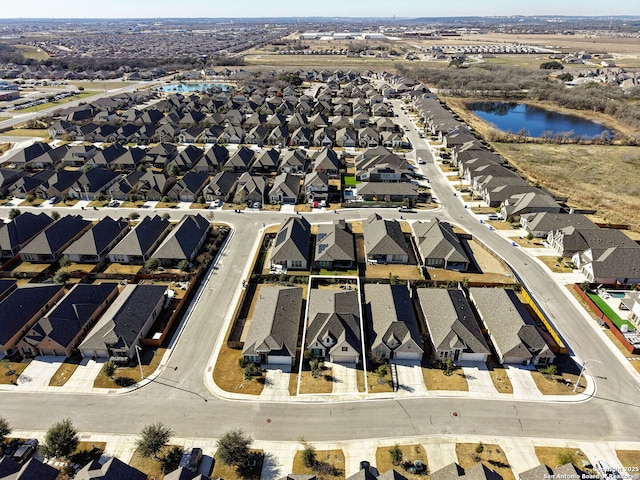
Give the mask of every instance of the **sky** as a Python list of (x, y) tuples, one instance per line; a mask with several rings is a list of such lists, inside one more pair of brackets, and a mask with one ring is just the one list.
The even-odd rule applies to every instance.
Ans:
[(439, 0), (238, 0), (234, 1), (214, 0), (110, 0), (106, 1), (86, 0), (30, 0), (23, 2), (14, 0), (5, 2), (0, 10), (0, 18), (147, 18), (180, 17), (300, 17), (312, 16), (335, 17), (411, 17), (467, 16), (550, 15), (640, 15), (640, 0), (616, 0), (603, 2), (603, 0), (470, 0), (443, 1)]

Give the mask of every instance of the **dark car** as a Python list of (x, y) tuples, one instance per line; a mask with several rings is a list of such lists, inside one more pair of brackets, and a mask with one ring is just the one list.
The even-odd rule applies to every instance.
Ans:
[(197, 472), (202, 459), (202, 449), (195, 447), (189, 451), (185, 451), (180, 461), (179, 466), (187, 469), (193, 472)]
[(38, 440), (33, 438), (25, 441), (15, 452), (12, 456), (13, 460), (19, 463), (23, 463), (27, 460), (35, 453), (38, 446)]

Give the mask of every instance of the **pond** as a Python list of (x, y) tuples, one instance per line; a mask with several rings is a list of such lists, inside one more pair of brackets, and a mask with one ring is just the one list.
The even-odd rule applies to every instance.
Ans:
[(178, 84), (171, 84), (159, 87), (158, 86), (158, 90), (165, 92), (177, 92), (181, 93), (186, 92), (196, 92), (205, 91), (214, 88), (218, 88), (223, 91), (226, 91), (230, 86), (225, 84), (211, 83), (180, 83)]
[(599, 124), (580, 117), (560, 113), (525, 104), (502, 102), (474, 102), (466, 105), (470, 110), (479, 117), (503, 131), (516, 133), (524, 130), (529, 137), (551, 137), (572, 131), (572, 137), (584, 137), (591, 138), (603, 135), (611, 137), (611, 131)]

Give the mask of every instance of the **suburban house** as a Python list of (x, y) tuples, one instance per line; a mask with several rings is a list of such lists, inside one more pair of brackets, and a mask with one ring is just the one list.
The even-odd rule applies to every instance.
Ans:
[(504, 219), (512, 217), (518, 218), (523, 214), (540, 212), (559, 213), (563, 211), (563, 209), (552, 196), (540, 190), (539, 191), (522, 193), (516, 194), (504, 201), (501, 207), (501, 213)]
[(271, 287), (267, 286), (260, 289), (256, 304), (242, 352), (243, 357), (249, 361), (256, 363), (293, 365), (295, 361), (297, 344), (302, 308), (302, 297), (303, 289), (299, 287)]
[(274, 266), (278, 265), (287, 270), (305, 270), (309, 269), (310, 261), (309, 257), (311, 245), (311, 231), (309, 222), (303, 217), (293, 216), (287, 219), (281, 226), (277, 234), (271, 254), (271, 265)]
[(212, 202), (216, 200), (223, 202), (229, 200), (240, 174), (223, 171), (216, 174), (209, 184), (204, 188), (203, 193), (206, 202)]
[(129, 221), (123, 218), (115, 220), (108, 216), (106, 216), (63, 251), (63, 255), (69, 258), (72, 262), (79, 263), (99, 263), (117, 243), (126, 235), (130, 228)]
[(260, 205), (264, 204), (265, 196), (266, 196), (267, 184), (265, 177), (257, 175), (253, 175), (249, 172), (245, 172), (240, 175), (236, 182), (235, 192), (233, 202), (239, 204), (252, 202)]
[(519, 473), (519, 480), (561, 479), (577, 479), (586, 478), (587, 474), (578, 469), (571, 463), (565, 464), (552, 468), (544, 464), (541, 464), (526, 471)]
[(339, 175), (342, 168), (342, 164), (337, 154), (333, 149), (325, 147), (321, 151), (317, 153), (313, 160), (313, 170), (320, 173), (324, 173), (331, 177), (336, 177)]
[(83, 200), (94, 200), (97, 195), (106, 193), (109, 188), (121, 178), (121, 174), (109, 169), (99, 168), (92, 168), (80, 176), (69, 188), (67, 194), (68, 197)]
[(109, 253), (109, 259), (111, 263), (136, 264), (144, 264), (151, 256), (153, 252), (170, 230), (171, 226), (170, 222), (157, 215), (153, 217), (146, 217), (121, 240)]
[(112, 457), (102, 464), (99, 459), (93, 460), (78, 471), (74, 478), (77, 480), (107, 480), (112, 479), (143, 480), (147, 480), (147, 475), (141, 471), (123, 462), (116, 457)]
[(177, 266), (180, 262), (185, 261), (190, 264), (195, 258), (207, 237), (211, 226), (210, 222), (206, 218), (200, 214), (194, 215), (185, 215), (178, 224), (167, 236), (154, 253), (152, 257), (159, 260), (163, 266), (168, 267)]
[(416, 186), (408, 182), (396, 182), (392, 183), (386, 182), (364, 182), (357, 185), (357, 193), (364, 201), (385, 202), (394, 202), (398, 203), (403, 202), (417, 202), (419, 195)]
[(216, 144), (207, 149), (204, 154), (193, 167), (192, 171), (204, 171), (214, 173), (221, 171), (229, 157), (229, 151), (224, 146)]
[(279, 162), (280, 152), (272, 148), (263, 151), (259, 154), (251, 165), (250, 171), (254, 173), (270, 174), (276, 172)]
[(634, 285), (640, 283), (640, 245), (634, 243), (630, 245), (625, 244), (618, 246), (603, 246), (597, 245), (589, 248), (582, 252), (578, 252), (572, 256), (572, 261), (582, 272), (590, 283)]
[(363, 230), (365, 253), (368, 263), (397, 264), (407, 264), (409, 261), (409, 247), (399, 224), (396, 220), (385, 220), (377, 214), (371, 214), (363, 223)]
[(301, 180), (300, 176), (288, 173), (281, 173), (274, 178), (273, 185), (269, 193), (269, 199), (271, 203), (290, 204), (296, 204), (297, 202), (301, 186)]
[(37, 458), (33, 457), (27, 460), (23, 463), (19, 463), (15, 461), (7, 455), (3, 455), (0, 459), (0, 480), (56, 480), (60, 476), (60, 471), (52, 466), (44, 463)]
[(44, 213), (36, 214), (26, 212), (6, 223), (0, 223), (0, 257), (5, 259), (14, 257), (20, 250), (26, 244), (48, 226), (53, 223), (53, 219)]
[(29, 284), (15, 290), (0, 302), (0, 355), (12, 355), (19, 341), (28, 331), (64, 294), (64, 286), (56, 284)]
[(78, 215), (69, 215), (63, 217), (46, 227), (26, 245), (20, 251), (20, 258), (24, 261), (41, 263), (54, 262), (62, 256), (62, 252), (93, 225), (92, 223)]
[(451, 358), (454, 362), (461, 361), (486, 361), (490, 351), (471, 307), (465, 295), (461, 290), (432, 288), (418, 288), (417, 293), (421, 313), (424, 318), (429, 334), (434, 356), (441, 361)]
[(422, 265), (429, 268), (439, 268), (462, 271), (467, 271), (470, 261), (460, 240), (454, 232), (452, 226), (447, 222), (443, 222), (436, 218), (433, 222), (415, 222), (412, 226), (417, 243), (418, 251)]
[(469, 291), (469, 297), (485, 327), (497, 354), (500, 364), (525, 364), (542, 365), (551, 364), (555, 358), (555, 354), (551, 350), (539, 332), (533, 320), (512, 291), (501, 288), (485, 288), (471, 287)]
[(316, 236), (314, 259), (314, 267), (318, 269), (325, 269), (329, 270), (342, 269), (353, 269), (356, 265), (356, 260), (354, 237), (350, 227), (343, 219), (339, 219), (330, 224), (319, 224)]
[(357, 364), (361, 360), (363, 352), (359, 293), (355, 290), (310, 289), (308, 300), (308, 317), (305, 335), (305, 350), (310, 350), (315, 357), (325, 358), (332, 362), (338, 363)]
[(189, 171), (166, 193), (170, 200), (184, 202), (195, 202), (203, 191), (209, 180), (209, 173), (205, 172)]
[(407, 287), (403, 285), (375, 284), (368, 284), (364, 286), (365, 304), (365, 315), (369, 320), (369, 335), (371, 352), (381, 356), (386, 359), (421, 361), (424, 352), (422, 347), (423, 343), (420, 333), (419, 326), (413, 310), (413, 306)]
[[(590, 249), (605, 250), (614, 247), (634, 247), (638, 245), (629, 237), (619, 230), (604, 228), (591, 228), (591, 225), (587, 224), (587, 228), (583, 229), (572, 226), (564, 227), (557, 230), (550, 231), (546, 241), (562, 256), (574, 256)], [(581, 263), (580, 256), (576, 257), (578, 267)]]
[(303, 149), (288, 149), (283, 153), (279, 168), (281, 172), (290, 173), (302, 173), (306, 172), (309, 164), (309, 158)]
[(97, 285), (89, 284), (77, 284), (43, 317), (30, 329), (18, 343), (17, 347), (22, 354), (32, 356), (40, 355), (69, 356), (78, 345), (83, 337), (118, 294), (118, 287), (116, 283), (102, 283)]
[(162, 310), (165, 302), (166, 287), (160, 285), (128, 284), (98, 322), (78, 348), (83, 357), (107, 359), (112, 357), (131, 358), (135, 355), (135, 348), (139, 343), (139, 339), (145, 336)]
[(163, 172), (158, 172), (151, 170), (149, 170), (142, 175), (138, 181), (135, 193), (140, 198), (149, 201), (160, 201), (169, 191), (176, 182), (176, 178)]
[(305, 200), (309, 203), (323, 201), (327, 202), (330, 188), (329, 181), (329, 176), (325, 173), (315, 171), (306, 175), (304, 181)]
[(600, 228), (583, 214), (556, 213), (541, 212), (521, 215), (520, 222), (523, 227), (536, 238), (547, 238), (550, 232), (559, 230), (568, 227), (573, 227), (579, 230), (594, 229)]
[(255, 153), (254, 151), (244, 146), (242, 146), (231, 156), (224, 166), (224, 170), (227, 171), (237, 173), (241, 173), (249, 171), (249, 169), (254, 159)]

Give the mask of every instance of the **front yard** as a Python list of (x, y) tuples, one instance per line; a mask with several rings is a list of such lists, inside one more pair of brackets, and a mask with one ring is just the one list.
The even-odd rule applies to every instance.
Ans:
[[(140, 381), (140, 367), (136, 364), (128, 367), (118, 367), (112, 377), (107, 376), (104, 372), (100, 372), (94, 381), (94, 388), (123, 388), (123, 385), (116, 384), (117, 378), (129, 378), (132, 384)], [(144, 348), (140, 354), (142, 366), (142, 372), (145, 378), (151, 375), (157, 368), (166, 350), (165, 348), (149, 349), (151, 348)]]
[(0, 360), (0, 384), (4, 384), (6, 385), (13, 384), (17, 384), (17, 379), (23, 372), (30, 362), (27, 358), (19, 362), (11, 361), (7, 358), (4, 359)]
[(259, 480), (261, 475), (262, 468), (264, 460), (264, 451), (251, 449), (250, 452), (252, 458), (251, 465), (246, 467), (238, 467), (238, 468), (224, 464), (217, 453), (214, 457), (214, 467), (210, 478), (217, 478), (227, 480), (237, 480), (241, 479), (246, 480)]
[(244, 380), (243, 369), (239, 366), (239, 361), (242, 356), (243, 351), (229, 348), (224, 344), (220, 349), (216, 365), (213, 372), (213, 381), (223, 390), (234, 393), (239, 393), (251, 395), (260, 395), (264, 387), (263, 374), (250, 380)]
[(426, 367), (422, 366), (422, 371), (424, 383), (428, 390), (459, 391), (468, 391), (468, 384), (462, 368), (458, 367), (452, 368), (450, 375), (446, 375), (445, 370), (435, 367)]
[(298, 450), (294, 457), (292, 472), (294, 474), (317, 475), (319, 479), (328, 480), (340, 480), (345, 478), (345, 458), (342, 450), (319, 450), (315, 451), (316, 463), (316, 467), (305, 467), (303, 460), (302, 450)]
[(428, 478), (428, 475), (424, 475), (419, 473), (412, 474), (407, 470), (416, 461), (420, 461), (425, 466), (427, 474), (429, 472), (428, 467), (428, 461), (425, 449), (422, 445), (398, 445), (399, 450), (402, 452), (402, 462), (398, 465), (393, 465), (391, 457), (390, 450), (395, 446), (379, 447), (376, 452), (376, 466), (379, 472), (383, 473), (393, 469), (399, 472), (410, 480), (418, 480)]
[(591, 463), (587, 456), (578, 448), (546, 447), (548, 446), (535, 446), (534, 449), (536, 455), (541, 464), (543, 464), (553, 468), (560, 465), (571, 463), (577, 468), (584, 471), (585, 469), (585, 465), (591, 465)]
[(466, 469), (473, 467), (477, 463), (481, 462), (486, 466), (500, 475), (503, 480), (515, 480), (514, 475), (508, 462), (508, 460), (503, 450), (497, 444), (482, 444), (481, 442), (477, 444), (469, 443), (456, 443), (456, 453), (459, 465)]
[(60, 366), (56, 372), (51, 378), (49, 382), (49, 386), (63, 386), (69, 379), (77, 369), (79, 365), (83, 359), (81, 355), (75, 354), (65, 360)]

